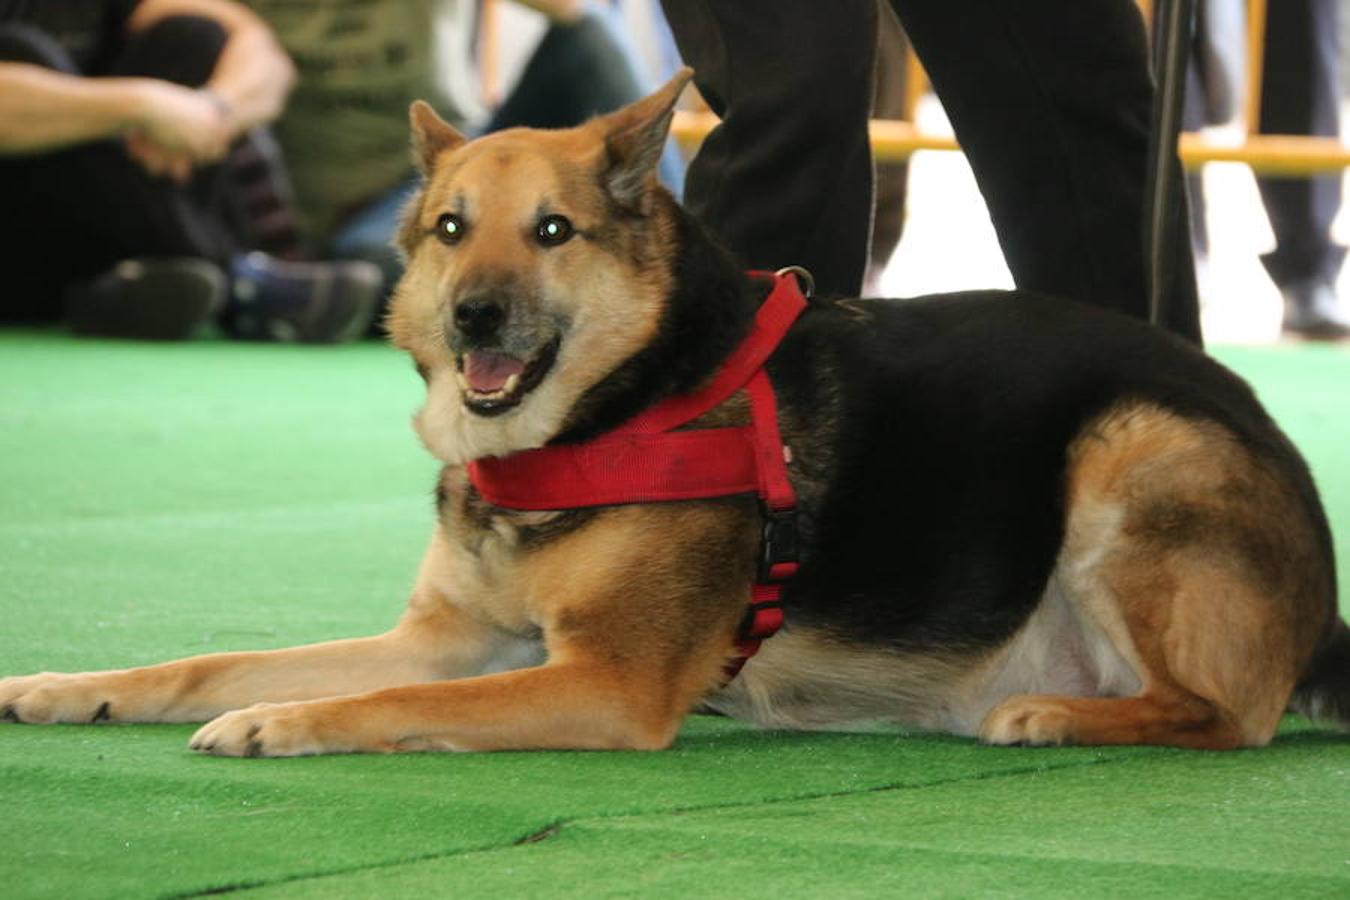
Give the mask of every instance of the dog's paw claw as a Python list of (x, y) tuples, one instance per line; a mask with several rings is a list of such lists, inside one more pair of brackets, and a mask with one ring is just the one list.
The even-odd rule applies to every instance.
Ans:
[(190, 749), (211, 755), (255, 758), (266, 757), (309, 755), (334, 750), (316, 737), (313, 717), (304, 704), (259, 704), (252, 707), (225, 713), (203, 726), (189, 741)]

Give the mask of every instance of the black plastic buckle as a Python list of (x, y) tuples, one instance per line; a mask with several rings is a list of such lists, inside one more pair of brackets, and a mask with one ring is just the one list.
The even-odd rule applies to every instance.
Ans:
[(784, 608), (780, 600), (764, 600), (750, 603), (738, 628), (737, 641), (741, 643), (764, 640), (774, 635), (783, 626)]
[(757, 574), (759, 583), (766, 584), (778, 580), (772, 577), (772, 567), (782, 564), (798, 562), (799, 545), (796, 510), (792, 508), (781, 510), (773, 510), (762, 504), (763, 525), (760, 556)]

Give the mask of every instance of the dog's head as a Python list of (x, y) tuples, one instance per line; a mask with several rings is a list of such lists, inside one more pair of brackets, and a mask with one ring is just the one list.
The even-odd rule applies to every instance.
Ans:
[(424, 176), (422, 189), (408, 204), (398, 239), (408, 265), (392, 302), (388, 325), (394, 343), (411, 354), (427, 383), (427, 402), (415, 421), (420, 436), (434, 456), (451, 463), (539, 446), (558, 434), (578, 399), (653, 339), (671, 288), (671, 205), (656, 181), (656, 169), (677, 99), (692, 73), (686, 68), (654, 95), (574, 129), (554, 131), (511, 129), (469, 142), (419, 100), (410, 110), (415, 158)]

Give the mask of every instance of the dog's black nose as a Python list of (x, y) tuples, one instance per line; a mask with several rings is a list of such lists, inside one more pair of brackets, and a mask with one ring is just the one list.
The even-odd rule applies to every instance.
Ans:
[(456, 306), (453, 313), (454, 325), (464, 336), (473, 340), (485, 340), (494, 336), (506, 320), (506, 306), (498, 297), (478, 295), (463, 298)]

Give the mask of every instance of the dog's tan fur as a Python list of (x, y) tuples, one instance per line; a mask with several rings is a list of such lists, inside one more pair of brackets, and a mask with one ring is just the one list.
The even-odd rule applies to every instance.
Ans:
[[(759, 538), (756, 505), (749, 499), (607, 508), (581, 514), (512, 512), (488, 506), (471, 490), (462, 464), (477, 457), (540, 446), (566, 429), (582, 396), (654, 337), (671, 287), (671, 222), (654, 194), (654, 161), (687, 73), (645, 101), (571, 131), (508, 131), (468, 144), (421, 103), (411, 110), (416, 156), (427, 179), (399, 233), (409, 263), (388, 322), (394, 342), (411, 355), (428, 388), (414, 427), (429, 451), (442, 462), (440, 515), (403, 619), (385, 635), (268, 652), (215, 654), (134, 670), (0, 679), (0, 708), (21, 722), (213, 720), (193, 736), (193, 748), (233, 755), (451, 749), (665, 747), (699, 700), (763, 724), (811, 728), (878, 717), (975, 735), (995, 743), (1157, 743), (1216, 749), (1266, 743), (1325, 625), (1297, 613), (1321, 590), (1309, 549), (1315, 541), (1293, 495), (1220, 426), (1184, 419), (1145, 403), (1121, 403), (1090, 424), (1069, 449), (1066, 538), (1043, 600), (1012, 640), (974, 660), (950, 648), (906, 653), (850, 645), (823, 629), (793, 626), (767, 643), (730, 686), (715, 692), (742, 616)], [(468, 289), (496, 287), (520, 296), (521, 339), (541, 343), (566, 328), (553, 369), (512, 416), (484, 417), (466, 411), (446, 330), (453, 298)], [(543, 213), (566, 214), (580, 235), (561, 253), (539, 247), (530, 232)], [(794, 464), (799, 497), (817, 497), (834, 461), (819, 454)], [(788, 445), (806, 446), (836, 418), (812, 421), (788, 411), (781, 424)], [(469, 235), (449, 253), (436, 237), (439, 217), (449, 210), (469, 221)], [(744, 398), (737, 397), (701, 423), (745, 421)], [(624, 210), (641, 213), (642, 228), (627, 226)]]

